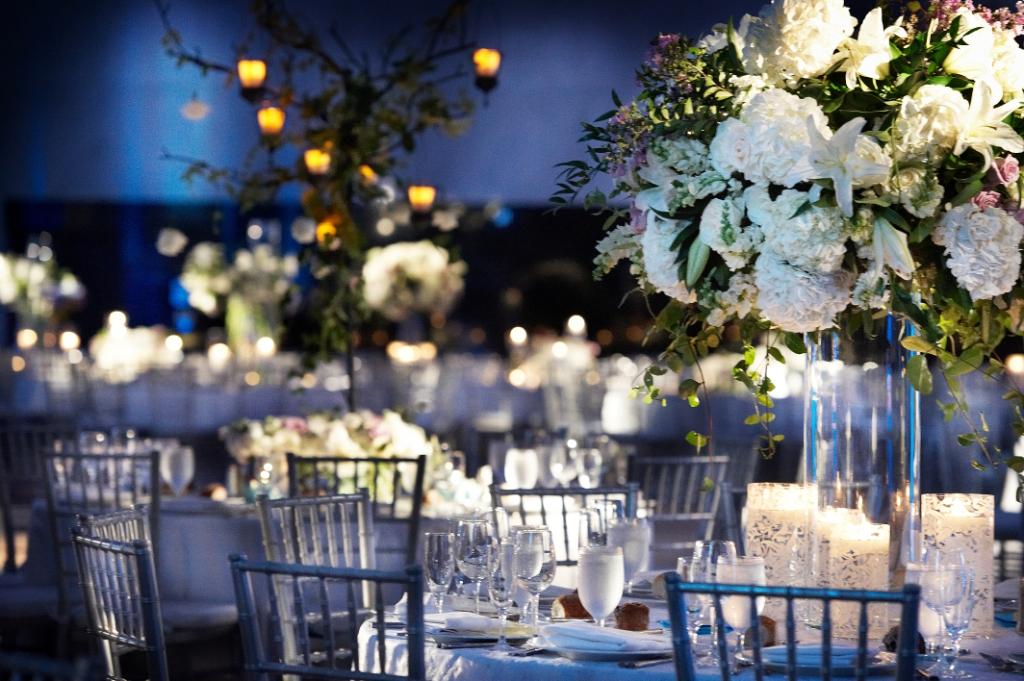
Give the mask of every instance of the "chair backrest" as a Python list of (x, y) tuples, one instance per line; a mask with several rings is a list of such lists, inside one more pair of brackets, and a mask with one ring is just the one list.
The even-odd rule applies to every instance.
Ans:
[(149, 544), (141, 539), (128, 543), (83, 536), (79, 528), (74, 528), (72, 535), (83, 598), (86, 605), (90, 633), (97, 639), (107, 667), (108, 677), (121, 678), (119, 656), (127, 651), (141, 651), (146, 655), (150, 681), (167, 681), (168, 675), (159, 597), (152, 554)]
[[(367, 489), (363, 489), (356, 493), (326, 497), (294, 498), (273, 500), (261, 495), (257, 500), (265, 556), (268, 561), (320, 566), (371, 569), (376, 567), (373, 518)], [(371, 601), (369, 593), (364, 593), (363, 604)]]
[(96, 538), (127, 543), (140, 540), (148, 543), (152, 546), (149, 524), (148, 508), (142, 507), (94, 515), (78, 515), (78, 523), (84, 535)]
[[(853, 613), (859, 608), (856, 629), (857, 653), (854, 660), (855, 677), (860, 681), (865, 678), (869, 662), (873, 656), (869, 648), (869, 604), (892, 604), (900, 606), (900, 621), (896, 655), (897, 681), (914, 681), (916, 673), (916, 665), (920, 587), (910, 583), (897, 592), (699, 583), (684, 582), (675, 572), (667, 574), (666, 585), (677, 678), (681, 681), (697, 678), (688, 624), (687, 598), (711, 597), (712, 615), (717, 626), (717, 640), (713, 642), (719, 653), (721, 681), (730, 681), (732, 672), (726, 639), (726, 629), (722, 606), (724, 598), (737, 596), (748, 599), (751, 610), (751, 621), (758, 621), (757, 602), (759, 598), (785, 599), (786, 675), (789, 681), (797, 681), (797, 601), (821, 602), (821, 678), (827, 681), (833, 678), (832, 641), (833, 636), (832, 603)], [(762, 655), (761, 626), (750, 627), (755, 679), (762, 681), (765, 671)]]
[(45, 479), (43, 453), (53, 449), (55, 443), (72, 440), (75, 432), (71, 423), (61, 420), (46, 420), (37, 422), (5, 420), (0, 425), (0, 520), (3, 524), (3, 535), (6, 558), (3, 568), (4, 572), (13, 572), (16, 568), (14, 545), (14, 538), (16, 530), (14, 508), (30, 506), (32, 500), (44, 493)]
[[(412, 565), (399, 572), (299, 565), (287, 563), (249, 561), (243, 556), (233, 555), (231, 561), (247, 677), (253, 680), (292, 674), (307, 678), (395, 681), (409, 679), (425, 681), (423, 602), (424, 589), (422, 567)], [(390, 672), (384, 634), (386, 630), (383, 590), (384, 585), (399, 585), (404, 589), (407, 601), (407, 675)], [(363, 658), (336, 655), (338, 640), (357, 641), (360, 619), (351, 595), (363, 589), (362, 583), (369, 584), (373, 595), (374, 625), (376, 629), (376, 647)], [(321, 629), (319, 633), (324, 643), (322, 651), (310, 641), (309, 626), (315, 620)], [(262, 618), (255, 604), (264, 597), (268, 599), (267, 616)], [(342, 608), (332, 594), (349, 594), (347, 608)], [(342, 622), (347, 631), (338, 631), (335, 622)]]
[(103, 677), (101, 667), (96, 660), (88, 658), (80, 658), (73, 661), (62, 660), (32, 654), (0, 652), (0, 681), (101, 681)]
[(556, 544), (556, 553), (559, 565), (570, 566), (577, 564), (578, 542), (578, 512), (595, 503), (622, 502), (625, 517), (631, 518), (636, 516), (638, 495), (638, 487), (634, 482), (623, 486), (615, 486), (591, 488), (574, 487), (558, 488), (504, 489), (496, 484), (491, 485), (491, 496), (495, 506), (505, 508), (509, 515), (510, 525), (545, 525), (551, 528)]
[(311, 497), (354, 493), (361, 489), (367, 489), (372, 506), (374, 519), (380, 521), (397, 520), (408, 524), (408, 538), (404, 559), (406, 563), (415, 562), (418, 555), (416, 548), (420, 527), (426, 466), (426, 455), (413, 458), (392, 458), (300, 457), (290, 453), (287, 457), (289, 489), (289, 497)]
[(722, 495), (722, 485), (726, 478), (730, 462), (729, 456), (699, 456), (690, 454), (675, 456), (632, 456), (628, 463), (628, 480), (637, 483), (644, 502), (649, 502), (648, 517), (652, 522), (653, 530), (652, 548), (655, 564), (671, 564), (676, 557), (692, 547), (694, 539), (712, 539)]
[(153, 552), (157, 552), (160, 497), (159, 452), (152, 451), (144, 453), (71, 454), (50, 452), (44, 455), (44, 469), (47, 479), (46, 491), (52, 544), (54, 548), (58, 574), (59, 615), (67, 616), (76, 578), (75, 562), (71, 557), (70, 529), (76, 525), (79, 516), (91, 516), (145, 505), (147, 509), (149, 531)]

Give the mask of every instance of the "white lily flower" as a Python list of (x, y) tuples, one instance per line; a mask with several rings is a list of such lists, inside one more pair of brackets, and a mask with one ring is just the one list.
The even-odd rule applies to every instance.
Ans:
[[(813, 119), (809, 119), (807, 127), (811, 146), (809, 160), (814, 172), (813, 179), (832, 179), (837, 204), (846, 217), (853, 216), (853, 187), (858, 186), (868, 186), (884, 182), (888, 179), (891, 166), (877, 159), (886, 158), (876, 142), (860, 134), (866, 122), (862, 116), (849, 121), (833, 133), (830, 139), (826, 139), (815, 125)], [(874, 158), (865, 157), (865, 151), (871, 151)]]
[(1024, 102), (1020, 97), (1013, 99), (995, 108), (994, 103), (999, 101), (1002, 93), (994, 90), (988, 83), (979, 80), (974, 87), (967, 115), (961, 127), (954, 149), (954, 154), (960, 155), (968, 149), (974, 149), (984, 157), (986, 170), (992, 165), (994, 146), (1012, 153), (1024, 153), (1024, 139), (1003, 120), (1014, 113)]
[(908, 245), (907, 234), (897, 229), (884, 218), (875, 216), (872, 245), (876, 262), (889, 267), (896, 275), (905, 280), (910, 279), (915, 267)]
[(884, 27), (881, 8), (875, 8), (864, 18), (856, 39), (848, 38), (841, 43), (836, 54), (833, 58), (833, 63), (842, 62), (837, 70), (846, 72), (846, 84), (851, 90), (857, 86), (857, 77), (861, 76), (877, 80), (886, 78), (889, 73), (889, 64), (891, 60), (890, 43), (890, 36), (904, 37), (906, 33), (899, 22), (888, 28)]

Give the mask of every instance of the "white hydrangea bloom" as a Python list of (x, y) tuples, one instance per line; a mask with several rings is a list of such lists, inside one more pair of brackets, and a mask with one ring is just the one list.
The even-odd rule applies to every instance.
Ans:
[(830, 328), (835, 325), (835, 317), (848, 306), (851, 295), (851, 276), (843, 270), (832, 272), (809, 272), (792, 265), (781, 257), (771, 252), (764, 252), (758, 259), (755, 267), (754, 282), (758, 292), (757, 305), (764, 317), (783, 330), (793, 332), (807, 332)]
[(689, 290), (680, 279), (676, 251), (672, 249), (672, 244), (679, 232), (687, 224), (676, 221), (656, 218), (649, 220), (647, 228), (641, 238), (641, 244), (646, 281), (657, 290), (684, 303), (692, 303), (696, 301), (696, 294)]
[(985, 300), (1011, 291), (1019, 276), (1021, 261), (1020, 246), (1024, 232), (1024, 228), (1013, 216), (999, 208), (980, 209), (972, 203), (966, 203), (952, 209), (943, 216), (932, 235), (933, 242), (944, 247), (948, 265), (959, 285), (969, 292), (973, 300)]
[(722, 326), (731, 318), (741, 319), (747, 316), (757, 303), (758, 292), (752, 275), (744, 274), (734, 274), (730, 280), (728, 290), (713, 292), (709, 297), (708, 303), (711, 309), (707, 318), (707, 323), (713, 326)]
[(745, 267), (763, 238), (760, 229), (755, 225), (742, 226), (745, 209), (744, 198), (740, 195), (723, 199), (715, 198), (708, 203), (701, 217), (700, 226), (700, 239), (723, 258), (730, 269), (735, 271)]
[(766, 73), (778, 79), (807, 78), (822, 75), (830, 66), (835, 52), (841, 42), (853, 34), (856, 21), (842, 0), (776, 0), (773, 4), (764, 8), (759, 18), (752, 21), (744, 41), (743, 56), (745, 70), (749, 73)]
[(757, 184), (778, 184), (789, 187), (812, 178), (813, 172), (809, 159), (811, 146), (807, 126), (812, 125), (824, 134), (830, 134), (825, 116), (820, 107), (812, 98), (802, 98), (780, 89), (775, 88), (756, 94), (743, 109), (738, 123), (722, 122), (711, 145), (711, 164), (722, 173), (732, 170), (740, 171), (748, 181)]
[(157, 237), (156, 248), (161, 255), (168, 257), (175, 257), (180, 254), (188, 243), (188, 237), (181, 231), (175, 228), (167, 227), (160, 230)]
[(886, 309), (889, 303), (890, 294), (884, 269), (871, 261), (868, 268), (857, 279), (852, 290), (852, 301), (855, 306), (864, 309)]
[(653, 141), (646, 154), (646, 164), (637, 171), (638, 178), (650, 186), (638, 192), (634, 202), (639, 210), (672, 213), (682, 208), (692, 207), (698, 200), (724, 192), (728, 187), (726, 176), (711, 167), (708, 156), (708, 147), (699, 141), (686, 138), (674, 139), (662, 139)]
[(744, 194), (749, 219), (762, 228), (764, 242), (763, 251), (772, 252), (797, 267), (814, 272), (832, 272), (839, 268), (845, 253), (847, 236), (844, 219), (838, 207), (805, 206), (815, 200), (809, 193), (796, 190), (784, 190), (773, 202), (765, 188), (756, 185), (747, 189)]
[(462, 261), (451, 262), (449, 251), (426, 240), (415, 242), (400, 242), (369, 250), (363, 267), (364, 295), (367, 305), (390, 319), (397, 321), (402, 319), (412, 312), (447, 311), (461, 294), (466, 266)]
[(938, 180), (936, 175), (919, 166), (901, 166), (893, 175), (889, 181), (888, 194), (900, 202), (903, 208), (916, 217), (925, 218), (933, 216), (941, 205), (944, 194), (944, 188)]
[(926, 84), (920, 87), (912, 96), (903, 98), (892, 132), (892, 144), (895, 157), (905, 159), (926, 159), (930, 156), (939, 158), (953, 148), (960, 133), (961, 123), (967, 116), (968, 102), (959, 92), (943, 85)]
[(708, 148), (700, 141), (684, 137), (678, 138), (660, 137), (652, 140), (648, 148), (648, 163), (658, 165), (669, 168), (679, 174), (698, 174), (707, 169), (707, 158)]
[(994, 44), (993, 63), (995, 80), (1000, 86), (1003, 92), (1003, 99), (1007, 101), (1020, 97), (1024, 88), (1024, 52), (1017, 43), (1012, 32), (998, 28), (994, 28)]

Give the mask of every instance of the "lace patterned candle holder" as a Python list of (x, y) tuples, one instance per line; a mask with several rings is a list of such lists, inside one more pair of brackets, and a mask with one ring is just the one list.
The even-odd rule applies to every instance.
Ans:
[[(809, 526), (817, 500), (817, 490), (813, 486), (791, 483), (750, 483), (747, 488), (745, 538), (746, 554), (764, 558), (767, 583), (773, 586), (803, 586), (808, 569)], [(784, 616), (784, 601), (777, 599), (768, 599), (763, 614), (777, 620)]]
[(994, 496), (986, 494), (947, 493), (947, 494), (922, 494), (922, 527), (925, 546), (934, 545), (942, 551), (962, 551), (967, 566), (974, 571), (974, 594), (977, 599), (974, 609), (968, 635), (986, 636), (991, 634), (993, 618), (993, 560), (994, 538)]

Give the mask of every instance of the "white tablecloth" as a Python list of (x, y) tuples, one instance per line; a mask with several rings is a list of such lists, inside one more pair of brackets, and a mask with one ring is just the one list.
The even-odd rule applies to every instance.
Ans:
[[(613, 662), (578, 662), (550, 654), (544, 654), (527, 657), (514, 657), (485, 648), (441, 649), (428, 640), (425, 647), (427, 677), (433, 681), (571, 681), (592, 681), (611, 678), (641, 678), (647, 681), (676, 681), (675, 670), (672, 663), (636, 669), (623, 669)], [(1024, 653), (1024, 638), (1011, 629), (999, 628), (990, 639), (964, 639), (963, 646), (972, 652), (961, 658), (960, 664), (979, 681), (1010, 681), (1020, 675), (994, 671), (977, 653), (984, 652), (1004, 657), (1012, 653)], [(376, 631), (368, 620), (359, 631), (359, 653), (363, 670), (378, 670), (376, 647)], [(387, 635), (388, 673), (406, 674), (407, 640), (392, 631)], [(651, 608), (651, 627), (659, 621), (668, 618), (665, 604), (646, 601)], [(720, 678), (718, 667), (697, 667), (698, 679), (716, 681)], [(733, 678), (752, 681), (755, 677), (752, 671), (746, 670)]]
[[(249, 559), (262, 560), (264, 556), (258, 516), (254, 505), (217, 502), (203, 498), (165, 499), (161, 505), (157, 570), (159, 589), (163, 600), (183, 600), (216, 603), (234, 603), (234, 593), (228, 558), (233, 554), (245, 554)], [(55, 584), (56, 571), (45, 503), (40, 500), (34, 504), (30, 523), (28, 555), (22, 571), (34, 585)], [(375, 532), (379, 558), (379, 567), (383, 569), (400, 569), (402, 561), (398, 549), (405, 547), (407, 525), (385, 521), (378, 523)], [(444, 519), (422, 518), (421, 532), (449, 529), (451, 521)]]

